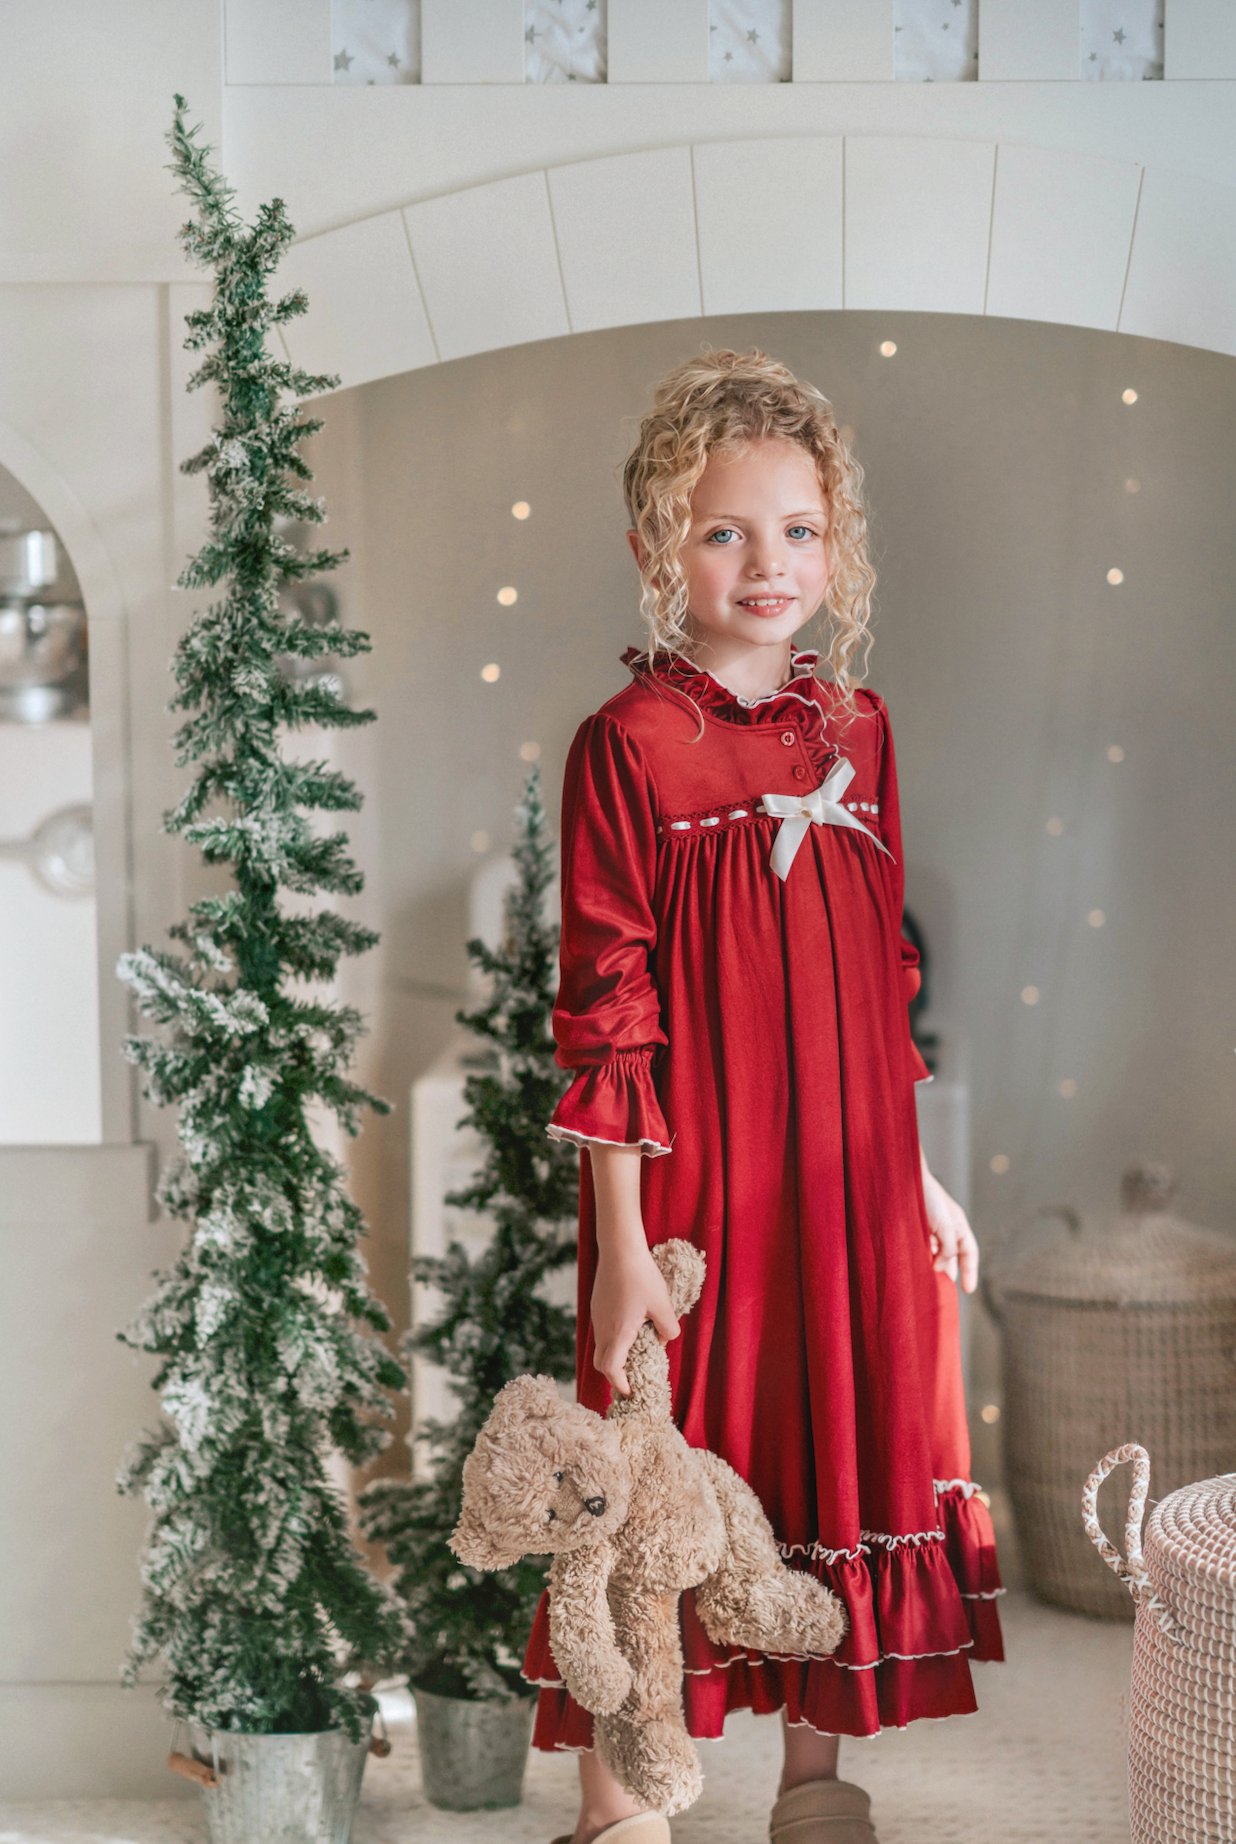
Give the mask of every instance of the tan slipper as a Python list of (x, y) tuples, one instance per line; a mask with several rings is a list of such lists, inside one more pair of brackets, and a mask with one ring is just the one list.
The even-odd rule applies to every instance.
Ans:
[[(671, 1833), (668, 1820), (660, 1813), (644, 1812), (616, 1822), (597, 1834), (594, 1844), (643, 1844), (671, 1844)], [(570, 1833), (554, 1840), (552, 1844), (571, 1844)]]
[(877, 1844), (876, 1833), (870, 1819), (870, 1797), (864, 1790), (853, 1784), (832, 1779), (807, 1782), (791, 1789), (776, 1801), (770, 1817), (770, 1838), (773, 1844)]

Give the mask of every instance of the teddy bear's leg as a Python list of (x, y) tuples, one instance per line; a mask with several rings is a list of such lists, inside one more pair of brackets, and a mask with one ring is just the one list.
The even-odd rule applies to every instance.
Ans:
[(728, 1551), (719, 1568), (695, 1590), (695, 1603), (706, 1632), (714, 1642), (796, 1657), (831, 1655), (846, 1633), (848, 1623), (843, 1603), (813, 1577), (784, 1567), (769, 1524), (755, 1493), (721, 1458), (702, 1450), (698, 1456), (714, 1487), (726, 1525)]
[(668, 1815), (685, 1810), (700, 1796), (703, 1780), (698, 1754), (686, 1730), (682, 1702), (683, 1663), (679, 1633), (677, 1594), (660, 1596), (634, 1591), (613, 1608), (619, 1645), (635, 1670), (631, 1691), (618, 1712), (596, 1718), (596, 1747), (602, 1763), (624, 1788), (648, 1808)]

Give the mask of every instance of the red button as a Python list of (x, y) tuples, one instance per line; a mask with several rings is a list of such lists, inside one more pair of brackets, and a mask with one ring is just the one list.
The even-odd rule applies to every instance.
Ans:
[(793, 746), (797, 740), (795, 732), (791, 730), (786, 730), (781, 735), (781, 741), (784, 746)]
[(797, 781), (806, 780), (806, 769), (800, 766), (795, 766), (792, 771), (793, 778)]

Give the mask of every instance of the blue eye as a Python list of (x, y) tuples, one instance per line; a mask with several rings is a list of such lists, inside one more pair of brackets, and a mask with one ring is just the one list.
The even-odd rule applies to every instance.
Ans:
[(796, 525), (789, 528), (786, 535), (793, 539), (809, 539), (814, 535), (809, 527), (801, 525)]
[(722, 528), (711, 534), (707, 542), (719, 544), (723, 546), (727, 544), (729, 540), (737, 538), (739, 534), (732, 528)]

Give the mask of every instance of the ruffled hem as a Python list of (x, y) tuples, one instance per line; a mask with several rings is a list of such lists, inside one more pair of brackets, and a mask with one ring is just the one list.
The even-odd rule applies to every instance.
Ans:
[(581, 1070), (555, 1110), (547, 1130), (549, 1137), (583, 1146), (591, 1143), (637, 1147), (648, 1156), (660, 1156), (671, 1152), (670, 1137), (655, 1090), (651, 1072), (652, 1048), (618, 1050), (607, 1061)]
[[(746, 1707), (763, 1714), (785, 1708), (788, 1720), (828, 1734), (864, 1737), (917, 1720), (974, 1712), (976, 1707), (969, 1661), (1004, 1658), (996, 1598), (1002, 1592), (989, 1513), (968, 1482), (950, 1482), (938, 1494), (939, 1529), (898, 1540), (869, 1533), (850, 1551), (813, 1550), (789, 1558), (789, 1566), (809, 1571), (846, 1601), (851, 1628), (837, 1652), (829, 1657), (785, 1658), (712, 1644), (699, 1621), (690, 1591), (681, 1600), (684, 1662), (684, 1705), (688, 1730), (699, 1739), (720, 1736), (728, 1712)], [(558, 1674), (549, 1643), (548, 1606), (543, 1597), (528, 1646), (523, 1675), (541, 1688), (533, 1744), (543, 1750), (591, 1748), (593, 1719), (569, 1695)]]

